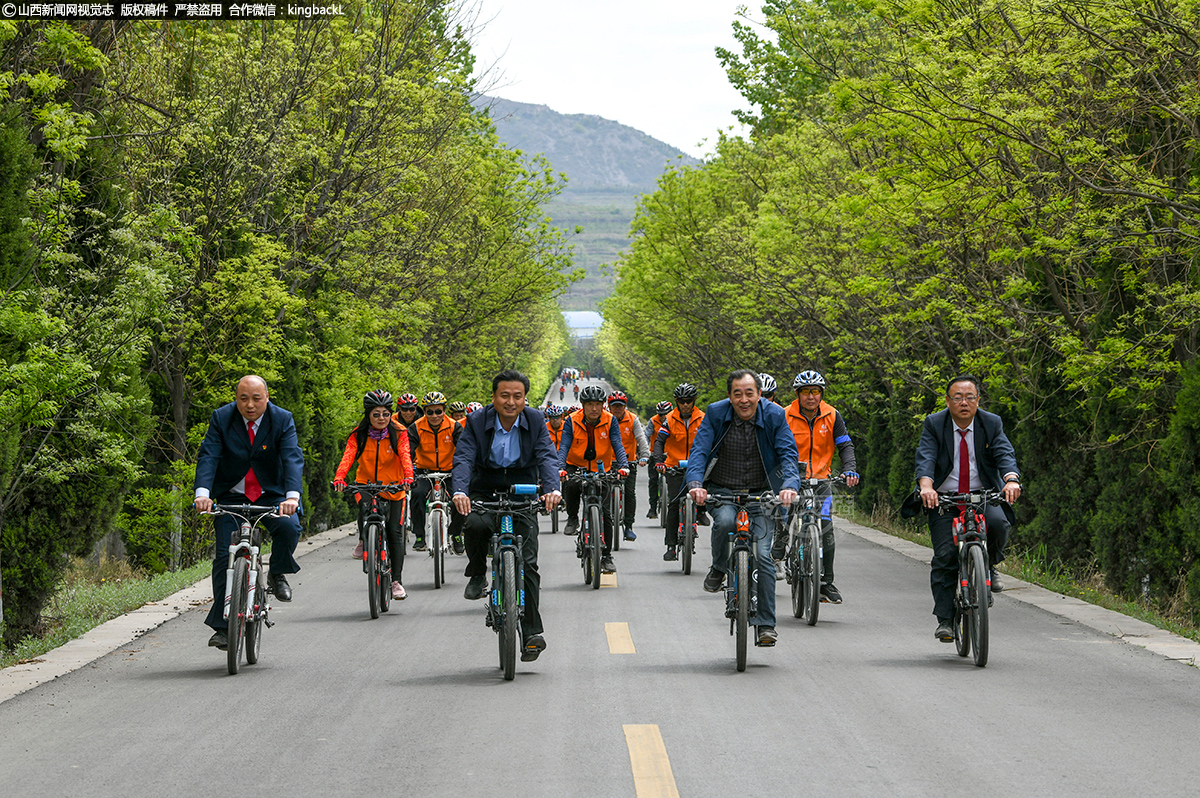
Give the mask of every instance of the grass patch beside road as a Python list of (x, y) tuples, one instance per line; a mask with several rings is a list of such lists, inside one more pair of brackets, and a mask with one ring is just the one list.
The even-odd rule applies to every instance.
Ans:
[(211, 570), (211, 561), (207, 560), (185, 570), (148, 577), (122, 561), (105, 560), (97, 567), (77, 557), (68, 570), (59, 588), (43, 613), (44, 635), (26, 637), (13, 649), (0, 652), (0, 669), (36, 658), (109, 620), (153, 601), (158, 601), (191, 585), (207, 576)]
[[(1200, 630), (1178, 614), (1171, 612), (1170, 608), (1147, 600), (1132, 601), (1114, 593), (1104, 585), (1103, 574), (1094, 568), (1076, 572), (1046, 558), (1044, 547), (1023, 551), (1010, 550), (998, 570), (1052, 591), (1080, 599), (1089, 603), (1133, 617), (1184, 637), (1200, 642)], [(854, 522), (927, 547), (932, 548), (927, 526), (906, 523), (894, 517), (878, 513), (866, 514), (847, 506), (840, 506), (836, 512)]]

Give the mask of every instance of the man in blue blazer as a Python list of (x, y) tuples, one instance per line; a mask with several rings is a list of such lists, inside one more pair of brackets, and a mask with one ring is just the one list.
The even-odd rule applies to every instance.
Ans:
[[(705, 505), (710, 490), (717, 497), (735, 492), (777, 492), (780, 501), (786, 508), (796, 499), (799, 486), (799, 454), (783, 408), (761, 397), (761, 382), (757, 372), (744, 369), (731, 373), (727, 379), (728, 398), (708, 405), (690, 452), (685, 478), (686, 486), (697, 505)], [(750, 620), (757, 629), (756, 646), (773, 646), (777, 640), (775, 610), (775, 566), (770, 554), (773, 526), (765, 509), (759, 505), (748, 508), (756, 548), (757, 570), (757, 617)], [(712, 567), (704, 582), (704, 589), (712, 593), (720, 590), (728, 569), (727, 541), (736, 521), (736, 508), (727, 504), (713, 510), (711, 531)]]
[(991, 589), (997, 593), (1004, 588), (995, 566), (1004, 559), (1003, 551), (1014, 516), (1010, 505), (1021, 495), (1020, 477), (1013, 447), (1005, 434), (1000, 416), (978, 409), (981, 387), (978, 379), (970, 375), (961, 375), (950, 379), (945, 397), (947, 409), (927, 416), (916, 452), (916, 475), (918, 488), (901, 507), (901, 516), (914, 518), (923, 510), (927, 512), (934, 554), (931, 564), (931, 588), (938, 625), (934, 637), (944, 642), (952, 642), (953, 599), (958, 569), (958, 553), (952, 538), (953, 513), (937, 512), (939, 493), (960, 493), (988, 488), (1002, 490), (1005, 500), (1001, 505), (988, 507), (985, 513), (990, 564)]
[[(299, 566), (294, 556), (301, 532), (297, 514), (302, 487), (303, 459), (292, 414), (269, 402), (268, 387), (262, 378), (250, 374), (238, 382), (235, 401), (212, 412), (208, 429), (198, 455), (195, 482), (195, 507), (200, 512), (209, 512), (214, 502), (226, 504), (250, 504), (278, 506), (281, 518), (265, 519), (262, 524), (271, 533), (273, 542), (269, 565), (269, 587), (279, 601), (288, 602), (293, 595), (284, 574), (299, 572)], [(215, 630), (208, 644), (221, 649), (227, 648), (227, 623), (223, 615), (230, 536), (239, 523), (229, 515), (215, 518), (216, 546), (212, 569), (214, 603), (204, 623)]]
[[(487, 555), (496, 522), (493, 516), (471, 512), (471, 500), (493, 501), (497, 489), (519, 484), (539, 484), (546, 511), (552, 511), (561, 499), (557, 454), (541, 411), (526, 406), (525, 398), (530, 386), (528, 378), (518, 370), (504, 370), (493, 378), (493, 403), (469, 415), (454, 452), (452, 479), (453, 502), (458, 512), (465, 516), (463, 531), (468, 562), (465, 573), (469, 580), (463, 596), (470, 600), (481, 598), (486, 585)], [(523, 620), (522, 662), (535, 660), (546, 647), (539, 607), (538, 530), (536, 519), (518, 515), (513, 518), (514, 529), (523, 539), (525, 610)]]

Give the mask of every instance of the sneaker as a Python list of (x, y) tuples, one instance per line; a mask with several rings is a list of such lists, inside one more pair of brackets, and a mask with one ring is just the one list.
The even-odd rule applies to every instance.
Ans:
[(352, 557), (357, 560), (362, 561), (364, 554), (364, 543), (360, 540), (354, 550)]
[(462, 535), (452, 537), (452, 545), (454, 554), (461, 555), (465, 553), (465, 544)]
[(476, 600), (482, 597), (486, 584), (486, 580), (484, 576), (475, 576), (470, 578), (464, 590), (464, 598), (471, 600)]
[(578, 520), (568, 518), (563, 534), (567, 536), (574, 536), (578, 534)]
[(601, 560), (601, 573), (615, 573), (616, 569), (611, 554), (607, 556), (603, 556)]
[(540, 654), (546, 647), (545, 640), (541, 634), (532, 634), (525, 639), (522, 649), (521, 657), (521, 661), (528, 662), (536, 660)]
[(1001, 592), (1005, 589), (1000, 574), (994, 567), (990, 572), (991, 590), (994, 592)]
[(399, 581), (393, 581), (391, 584), (391, 597), (395, 600), (402, 600), (406, 598), (407, 593)]
[(651, 519), (656, 519), (658, 516), (657, 507), (650, 507), (647, 513), (646, 518)]
[(771, 647), (775, 645), (778, 639), (778, 635), (774, 627), (766, 626), (761, 626), (757, 628), (757, 636), (756, 645), (762, 647)]
[(935, 638), (942, 642), (946, 643), (953, 642), (954, 636), (951, 619), (939, 619), (938, 625), (935, 631)]
[(678, 557), (677, 548), (674, 546), (668, 546), (663, 556), (663, 561), (677, 561)]
[(776, 572), (776, 581), (783, 580), (785, 576), (785, 565), (782, 559), (775, 559), (774, 561)]
[(426, 542), (422, 539), (415, 539), (413, 546), (413, 551), (426, 551)]
[(725, 579), (725, 574), (721, 571), (711, 567), (709, 572), (705, 578), (703, 584), (703, 588), (706, 592), (715, 593), (720, 591)]
[(635, 541), (637, 538), (637, 536), (632, 529), (631, 525), (625, 529), (624, 534), (624, 540), (629, 541)]
[(843, 600), (841, 594), (832, 583), (826, 583), (821, 585), (820, 590), (820, 598), (823, 603), (841, 604)]

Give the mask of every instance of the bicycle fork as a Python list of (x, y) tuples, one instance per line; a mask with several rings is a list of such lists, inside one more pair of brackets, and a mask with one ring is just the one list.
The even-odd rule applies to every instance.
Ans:
[(223, 610), (223, 618), (227, 621), (229, 617), (234, 576), (234, 565), (238, 557), (245, 555), (249, 560), (251, 567), (249, 574), (249, 590), (247, 596), (247, 609), (253, 609), (257, 595), (257, 578), (258, 572), (253, 567), (258, 560), (259, 548), (250, 544), (250, 529), (248, 524), (243, 523), (240, 529), (237, 542), (231, 543), (228, 548), (229, 552), (228, 564), (226, 570), (226, 580)]

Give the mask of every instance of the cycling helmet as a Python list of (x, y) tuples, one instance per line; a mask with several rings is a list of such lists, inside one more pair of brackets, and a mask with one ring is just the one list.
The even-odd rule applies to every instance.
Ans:
[(761, 392), (764, 394), (774, 394), (777, 389), (777, 384), (775, 379), (769, 374), (760, 372), (759, 377), (761, 384)]
[(674, 390), (674, 396), (676, 400), (695, 400), (698, 395), (698, 390), (696, 386), (685, 382), (678, 385)]
[(381, 389), (377, 389), (369, 392), (364, 396), (363, 400), (364, 412), (369, 413), (373, 408), (382, 407), (386, 408), (390, 411), (392, 407), (393, 398), (390, 393)]
[(792, 385), (793, 389), (797, 389), (810, 386), (817, 387), (823, 392), (826, 386), (826, 381), (820, 373), (814, 370), (806, 370), (797, 375)]
[(484, 406), (480, 403), (476, 402), (470, 402), (466, 407), (466, 411), (468, 415), (478, 410), (482, 410)]
[(626, 394), (619, 390), (614, 390), (608, 397), (609, 404), (618, 403), (626, 405), (628, 404), (628, 398)]
[(418, 406), (418, 399), (413, 393), (404, 393), (398, 397), (398, 403), (401, 408), (414, 408)]
[(447, 407), (448, 412), (452, 413), (457, 412), (466, 412), (466, 406), (463, 402), (459, 401), (449, 403)]
[(564, 408), (553, 404), (552, 404), (545, 410), (545, 415), (549, 418), (561, 418), (564, 414)]
[(596, 385), (588, 385), (580, 391), (578, 398), (581, 403), (588, 402), (604, 402), (606, 399), (606, 394), (602, 386)]
[(446, 398), (441, 392), (435, 391), (431, 391), (426, 393), (421, 402), (422, 406), (439, 405), (446, 405)]
[(662, 401), (656, 405), (656, 412), (661, 415), (664, 415), (671, 412), (673, 406), (670, 401)]

